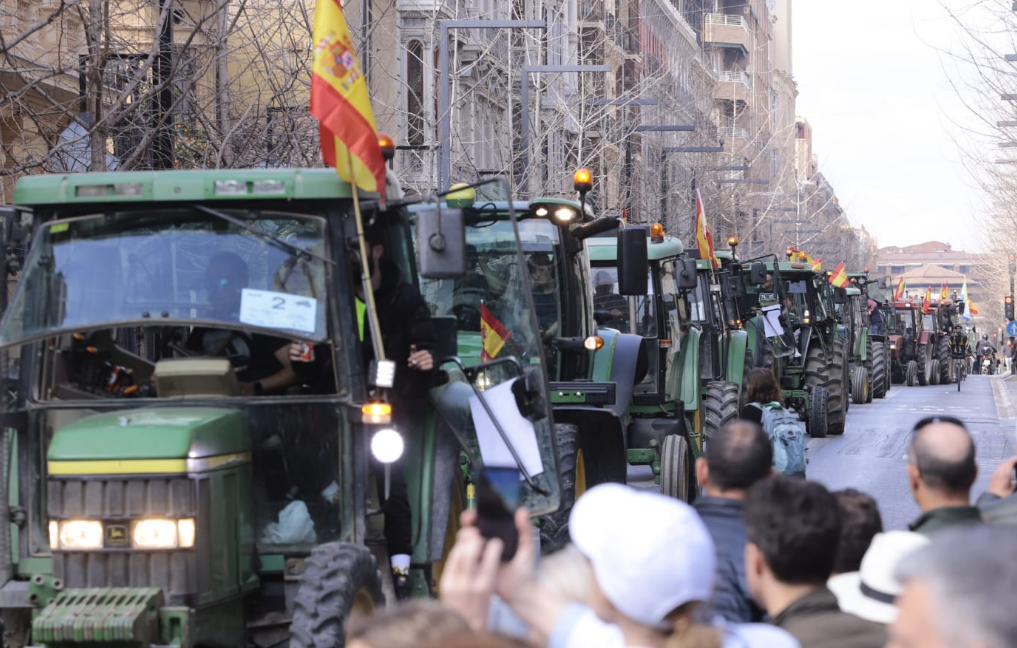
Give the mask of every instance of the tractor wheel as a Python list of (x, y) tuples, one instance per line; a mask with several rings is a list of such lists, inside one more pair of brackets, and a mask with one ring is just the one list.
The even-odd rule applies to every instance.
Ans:
[(868, 370), (863, 366), (859, 366), (854, 369), (852, 380), (852, 400), (856, 403), (865, 403), (869, 401), (870, 383)]
[(739, 386), (735, 383), (722, 381), (712, 381), (706, 385), (706, 391), (702, 399), (703, 427), (701, 432), (704, 443), (708, 440), (713, 433), (729, 422), (738, 417)]
[(696, 480), (693, 470), (689, 447), (685, 438), (678, 434), (665, 435), (661, 449), (660, 491), (663, 495), (675, 498), (690, 504), (695, 499), (696, 491)]
[(373, 554), (365, 546), (339, 542), (331, 542), (314, 547), (305, 562), (305, 570), (300, 580), (295, 599), (290, 632), (290, 648), (334, 648), (345, 645), (345, 627), (350, 620), (370, 615), (378, 607), (384, 604), (377, 562)]
[(917, 376), (919, 385), (924, 386), (931, 384), (930, 380), (931, 376), (929, 369), (931, 362), (931, 347), (927, 344), (919, 347), (917, 358), (917, 364), (918, 372)]
[(827, 427), (829, 435), (839, 435), (844, 433), (846, 419), (848, 395), (847, 390), (849, 386), (846, 348), (842, 340), (835, 340), (833, 346), (832, 361), (833, 365), (829, 369), (830, 380), (824, 385), (827, 393), (828, 407)]
[(582, 451), (578, 445), (579, 428), (576, 424), (555, 423), (559, 466), (562, 487), (559, 510), (541, 517), (540, 524), (541, 551), (546, 554), (556, 551), (569, 542), (568, 522), (571, 510), (575, 502), (586, 490), (586, 476), (585, 463)]
[(919, 376), (921, 375), (919, 371), (918, 364), (915, 360), (910, 360), (907, 364), (905, 379), (907, 386), (913, 387), (919, 384), (920, 380)]
[(939, 360), (935, 358), (929, 362), (929, 384), (934, 386), (940, 384), (940, 377)]
[(937, 356), (939, 368), (939, 384), (948, 384), (952, 382), (950, 374), (950, 361), (951, 355), (948, 337), (940, 337), (937, 346)]
[(883, 344), (881, 345), (884, 364), (884, 383), (885, 387), (884, 392), (884, 397), (892, 388), (893, 381), (892, 378), (891, 353), (890, 348), (890, 344), (888, 340), (884, 340)]
[(820, 385), (817, 385), (811, 389), (810, 407), (807, 427), (807, 431), (812, 438), (823, 438), (827, 436), (828, 428), (828, 406), (827, 393), (824, 387)]
[(872, 392), (871, 396), (876, 399), (881, 399), (885, 398), (890, 385), (889, 374), (885, 360), (884, 349), (883, 344), (878, 344), (873, 347), (872, 367), (873, 371), (872, 380)]
[(893, 362), (891, 359), (891, 376), (893, 384), (907, 384), (907, 364), (901, 361)]

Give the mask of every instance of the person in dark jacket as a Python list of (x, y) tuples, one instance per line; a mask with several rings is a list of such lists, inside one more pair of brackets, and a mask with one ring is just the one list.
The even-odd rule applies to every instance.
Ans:
[[(412, 435), (423, 418), (428, 405), (428, 391), (435, 383), (436, 363), (434, 356), (438, 343), (428, 306), (416, 287), (403, 280), (398, 267), (386, 257), (386, 236), (384, 230), (376, 228), (365, 231), (371, 272), (371, 280), (385, 357), (396, 364), (394, 387), (387, 391), (396, 428), (405, 436)], [(408, 574), (412, 549), (412, 520), (402, 460), (391, 465), (389, 479), (389, 493), (384, 506), (384, 531), (389, 554), (391, 558), (397, 594), (402, 598), (409, 595)], [(365, 368), (375, 359), (364, 298), (358, 282), (362, 276), (360, 261), (351, 254), (350, 269), (357, 286), (355, 304), (357, 326)], [(324, 370), (318, 363), (302, 362), (303, 345), (293, 344), (290, 348), (290, 360), (300, 376), (314, 375)], [(378, 478), (383, 478), (384, 466), (372, 458), (372, 470)]]
[(704, 495), (697, 499), (694, 506), (714, 540), (717, 552), (717, 572), (713, 596), (709, 604), (710, 614), (719, 615), (731, 623), (750, 623), (762, 621), (763, 611), (752, 599), (746, 583), (744, 556), (746, 539), (743, 518), (743, 501), (747, 489), (772, 473), (772, 446), (768, 438), (758, 425), (745, 421), (733, 421), (711, 435), (705, 454), (696, 461), (696, 474)]
[(755, 405), (764, 405), (773, 402), (783, 405), (783, 395), (772, 369), (758, 367), (749, 371), (746, 377), (746, 402), (739, 412), (739, 418), (748, 421), (761, 425), (763, 410)]
[(820, 484), (790, 477), (775, 476), (756, 483), (746, 494), (744, 510), (747, 543), (745, 557), (747, 582), (753, 597), (769, 614), (771, 623), (787, 631), (797, 639), (803, 648), (883, 648), (887, 638), (886, 627), (841, 611), (836, 596), (825, 586), (833, 570), (840, 527), (839, 511), (834, 496)]
[(908, 528), (912, 531), (929, 534), (954, 525), (980, 523), (982, 518), (978, 508), (970, 505), (971, 489), (977, 476), (974, 441), (961, 420), (950, 417), (930, 417), (919, 421), (914, 427), (907, 454), (908, 462), (906, 468), (911, 492), (922, 513)]

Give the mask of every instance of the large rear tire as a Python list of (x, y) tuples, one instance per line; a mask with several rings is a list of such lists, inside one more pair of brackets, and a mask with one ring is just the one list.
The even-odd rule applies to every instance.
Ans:
[(838, 339), (833, 342), (832, 365), (828, 370), (830, 379), (825, 386), (828, 400), (828, 434), (833, 435), (842, 435), (845, 429), (847, 408), (845, 404), (848, 398), (848, 370), (846, 348), (843, 341)]
[(917, 364), (918, 372), (917, 376), (919, 385), (924, 386), (931, 384), (931, 379), (930, 366), (932, 358), (932, 349), (928, 343), (919, 347), (917, 358)]
[(577, 424), (557, 423), (555, 428), (559, 467), (561, 477), (560, 510), (540, 517), (540, 528), (541, 552), (550, 553), (563, 547), (569, 541), (568, 522), (571, 510), (575, 502), (586, 490), (586, 480), (585, 461), (578, 443), (579, 428)]
[(371, 614), (375, 608), (384, 604), (377, 562), (374, 556), (365, 546), (339, 542), (333, 542), (314, 547), (305, 562), (305, 568), (296, 593), (290, 632), (290, 648), (335, 648), (345, 645), (345, 627), (350, 620)]
[(811, 389), (810, 407), (807, 428), (807, 432), (814, 438), (823, 438), (827, 436), (828, 429), (828, 423), (827, 416), (828, 412), (827, 391), (821, 386), (817, 385)]
[(866, 403), (869, 401), (870, 383), (868, 370), (863, 366), (857, 366), (854, 371), (852, 381), (852, 398), (855, 403)]
[(712, 434), (728, 423), (738, 418), (739, 387), (736, 383), (723, 381), (712, 381), (707, 384), (705, 393), (702, 399), (703, 427), (701, 431), (703, 443), (707, 442)]
[(873, 372), (872, 385), (872, 397), (876, 399), (881, 399), (885, 398), (890, 384), (888, 369), (885, 361), (884, 348), (883, 344), (880, 343), (873, 346), (872, 367)]
[(663, 495), (675, 498), (688, 503), (694, 501), (696, 494), (696, 479), (693, 471), (689, 447), (685, 438), (678, 434), (665, 435), (661, 448), (660, 490)]
[(940, 337), (937, 344), (937, 357), (939, 365), (939, 384), (948, 384), (952, 382), (950, 374), (950, 361), (951, 355), (948, 337)]
[(919, 377), (921, 375), (919, 370), (918, 363), (914, 360), (908, 361), (905, 376), (906, 386), (913, 387), (921, 383)]
[(929, 384), (934, 386), (940, 384), (940, 373), (939, 360), (935, 358), (929, 362)]

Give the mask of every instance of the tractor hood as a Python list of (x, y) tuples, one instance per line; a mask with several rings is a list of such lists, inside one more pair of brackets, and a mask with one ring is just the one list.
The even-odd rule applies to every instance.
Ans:
[(133, 474), (202, 472), (237, 462), (249, 461), (250, 435), (247, 418), (241, 411), (232, 409), (191, 407), (187, 408), (160, 408), (129, 410), (93, 415), (71, 423), (55, 433), (48, 454), (49, 473), (59, 475), (105, 473)]

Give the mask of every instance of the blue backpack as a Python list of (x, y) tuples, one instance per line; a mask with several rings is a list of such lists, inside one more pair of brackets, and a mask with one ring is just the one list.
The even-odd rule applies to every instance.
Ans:
[(772, 402), (765, 405), (751, 403), (762, 410), (762, 428), (769, 438), (773, 448), (773, 468), (784, 475), (805, 476), (807, 462), (806, 453), (806, 442), (804, 432), (797, 416), (783, 407), (778, 403)]

